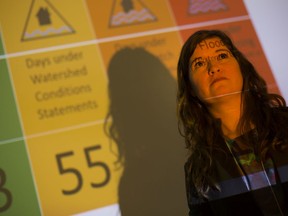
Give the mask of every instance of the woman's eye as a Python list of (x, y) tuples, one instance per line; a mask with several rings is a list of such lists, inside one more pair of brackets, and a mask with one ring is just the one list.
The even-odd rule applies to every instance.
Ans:
[(195, 68), (196, 69), (201, 67), (205, 65), (204, 61), (198, 61), (194, 63), (193, 68)]
[(229, 57), (229, 54), (227, 53), (220, 53), (217, 58), (219, 60), (225, 59)]

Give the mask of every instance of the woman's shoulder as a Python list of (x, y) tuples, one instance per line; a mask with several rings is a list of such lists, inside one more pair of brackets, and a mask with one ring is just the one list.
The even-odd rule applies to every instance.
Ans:
[[(272, 122), (271, 127), (273, 127), (274, 128), (270, 128), (273, 135), (275, 135), (277, 141), (274, 147), (279, 150), (280, 154), (285, 154), (285, 156), (288, 159), (287, 155), (288, 153), (288, 107), (275, 107), (273, 108), (272, 109)], [(287, 161), (288, 163), (288, 160), (286, 160)]]
[(286, 106), (278, 106), (280, 107), (276, 106), (278, 107), (272, 107), (272, 110), (275, 112), (279, 112), (288, 113), (288, 107)]
[[(288, 140), (288, 132), (287, 134), (288, 128), (288, 107), (275, 107), (273, 108), (272, 109), (271, 123), (271, 127), (274, 127), (278, 132), (282, 131), (282, 133), (286, 134), (285, 136)], [(272, 126), (273, 125), (275, 126)]]
[(288, 107), (273, 107), (272, 110), (272, 115), (270, 120), (272, 124), (271, 123), (271, 127), (273, 127), (278, 131), (282, 131), (286, 134), (287, 140), (288, 138), (288, 132), (287, 134), (288, 128)]
[(287, 120), (288, 118), (288, 107), (284, 106), (286, 107), (274, 107), (270, 109), (272, 109), (273, 117), (276, 118), (280, 118), (280, 120)]

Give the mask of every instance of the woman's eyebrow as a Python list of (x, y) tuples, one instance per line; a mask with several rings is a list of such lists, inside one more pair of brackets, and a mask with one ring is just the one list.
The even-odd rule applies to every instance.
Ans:
[(218, 49), (214, 51), (217, 52), (225, 51), (232, 52), (228, 49)]
[(192, 65), (194, 61), (195, 62), (197, 60), (202, 59), (202, 57), (198, 57), (194, 58), (194, 59), (190, 61), (190, 65)]

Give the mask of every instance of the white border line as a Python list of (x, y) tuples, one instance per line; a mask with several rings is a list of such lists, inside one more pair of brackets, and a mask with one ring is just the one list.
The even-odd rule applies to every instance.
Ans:
[[(10, 139), (0, 141), (0, 145), (2, 145), (6, 144), (20, 141), (24, 141), (28, 139), (31, 139), (43, 136), (45, 136), (53, 134), (61, 133), (69, 131), (83, 128), (93, 126), (99, 125), (104, 123), (105, 121), (105, 119), (101, 119), (103, 120), (99, 120), (75, 125), (66, 127), (53, 130), (51, 130), (43, 132), (30, 135), (21, 137), (18, 137)], [(108, 122), (112, 121), (110, 120), (112, 119), (108, 119)]]
[(133, 33), (124, 35), (114, 36), (110, 37), (91, 40), (73, 43), (43, 48), (19, 52), (8, 54), (0, 55), (0, 60), (5, 59), (28, 55), (59, 50), (70, 48), (78, 47), (82, 46), (95, 45), (95, 44), (111, 42), (121, 40), (134, 38), (147, 36), (151, 35), (167, 33), (169, 32), (185, 30), (190, 29), (214, 25), (230, 23), (240, 21), (249, 20), (251, 16), (247, 15), (243, 15), (245, 16), (241, 16), (235, 17), (222, 19), (203, 22), (198, 23), (172, 27), (165, 28), (153, 30), (142, 32)]

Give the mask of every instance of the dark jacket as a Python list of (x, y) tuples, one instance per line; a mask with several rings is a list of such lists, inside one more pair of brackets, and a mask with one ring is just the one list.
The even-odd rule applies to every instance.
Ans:
[[(255, 216), (259, 215), (288, 215), (288, 148), (281, 152), (274, 150), (270, 150), (269, 155), (273, 162), (276, 179), (276, 184), (266, 187), (262, 187), (256, 190), (247, 189), (247, 184), (242, 176), (232, 155), (229, 156), (229, 148), (223, 143), (224, 152), (228, 152), (226, 156), (220, 152), (215, 152), (213, 155), (214, 165), (212, 178), (217, 182), (221, 189), (221, 191), (210, 189), (208, 193), (208, 198), (200, 198), (197, 194), (188, 171), (188, 161), (185, 165), (186, 185), (187, 198), (189, 209), (189, 216), (199, 215), (206, 215), (208, 216), (219, 215), (223, 216), (228, 215), (236, 216), (237, 215), (251, 215)], [(288, 134), (288, 125), (286, 129)], [(281, 210), (279, 212), (279, 206)]]

